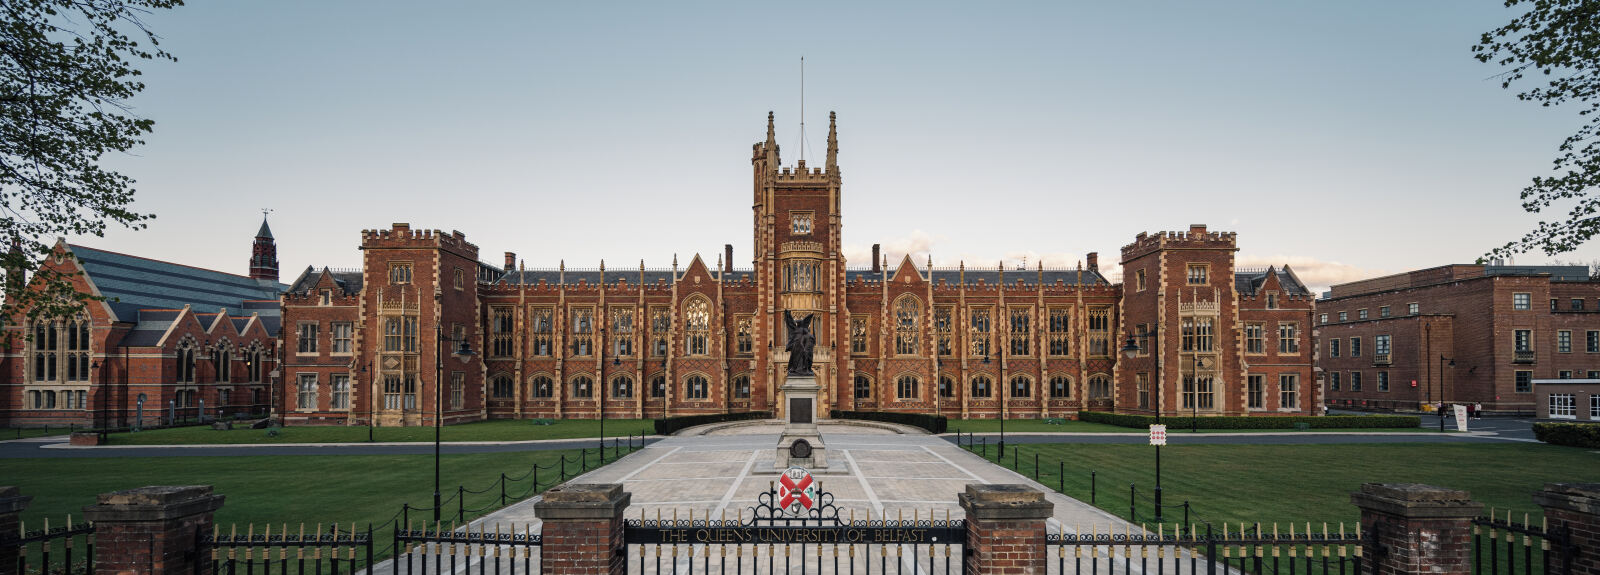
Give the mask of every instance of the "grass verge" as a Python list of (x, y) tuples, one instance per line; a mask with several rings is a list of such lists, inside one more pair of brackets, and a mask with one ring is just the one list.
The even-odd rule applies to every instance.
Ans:
[[(109, 445), (228, 444), (359, 443), (368, 441), (369, 428), (364, 426), (303, 426), (279, 428), (275, 430), (243, 429), (221, 431), (199, 426), (111, 434), (108, 438)], [(442, 442), (483, 441), (515, 441), (599, 437), (600, 427), (598, 420), (497, 420), (446, 426), (441, 431)], [(370, 429), (374, 442), (433, 442), (435, 430), (431, 427), (378, 427)], [(641, 433), (648, 435), (653, 433), (653, 419), (606, 419), (605, 429), (607, 438)]]
[[(1163, 503), (1169, 506), (1191, 502), (1194, 521), (1265, 524), (1309, 521), (1320, 530), (1320, 522), (1356, 522), (1360, 513), (1348, 497), (1365, 482), (1417, 482), (1470, 491), (1473, 499), (1497, 509), (1514, 509), (1519, 520), (1525, 511), (1535, 522), (1542, 515), (1530, 496), (1548, 482), (1592, 482), (1592, 469), (1600, 468), (1600, 453), (1548, 445), (1475, 443), (1452, 445), (1424, 444), (1274, 445), (1173, 445), (1162, 448)], [(1034, 455), (1039, 454), (1039, 482), (1112, 513), (1135, 522), (1154, 522), (1152, 493), (1155, 482), (1155, 447), (1138, 445), (1026, 444), (1017, 447), (1016, 467), (1027, 477), (1035, 477)], [(1167, 523), (1182, 521), (1183, 508), (1169, 507), (1163, 514)], [(1014, 459), (1007, 456), (1004, 465), (1011, 469)], [(1139, 494), (1130, 497), (1130, 484)], [(1134, 513), (1130, 513), (1130, 498), (1134, 500)], [(1064, 478), (1059, 472), (1065, 462)]]
[[(77, 521), (83, 507), (95, 503), (97, 494), (149, 485), (210, 485), (227, 499), (214, 518), (224, 532), (236, 523), (241, 534), (253, 523), (258, 534), (270, 523), (275, 533), (285, 527), (295, 531), (303, 522), (307, 531), (338, 523), (344, 531), (353, 523), (359, 531), (371, 523), (378, 557), (391, 554), (392, 530), (404, 503), (428, 509), (432, 505), (434, 463), (430, 455), (360, 455), (356, 456), (283, 456), (21, 459), (5, 460), (4, 484), (15, 485), (34, 498), (21, 517), (28, 529), (37, 529), (48, 516), (52, 526), (62, 525), (69, 513)], [(568, 480), (581, 472), (580, 450), (443, 455), (441, 462), (445, 524), (458, 518), (458, 508), (467, 521), (501, 508), (500, 474), (516, 481), (506, 481), (506, 503), (523, 500), (560, 483), (563, 457)], [(432, 511), (412, 509), (409, 516), (416, 522), (431, 520)], [(456, 498), (459, 485), (480, 493), (467, 493), (463, 506)], [(592, 448), (585, 457), (591, 470), (597, 463)], [(540, 465), (537, 488), (530, 469)]]

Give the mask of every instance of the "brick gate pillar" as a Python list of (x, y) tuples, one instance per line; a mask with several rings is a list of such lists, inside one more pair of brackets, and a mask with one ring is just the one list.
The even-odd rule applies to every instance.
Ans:
[[(20, 514), (28, 505), (33, 496), (23, 496), (17, 487), (11, 486), (0, 486), (0, 539), (4, 539), (20, 534)], [(0, 575), (17, 575), (18, 561), (18, 545), (0, 545)]]
[(1554, 530), (1563, 529), (1571, 540), (1564, 550), (1552, 545), (1551, 565), (1556, 566), (1566, 564), (1571, 566), (1570, 575), (1600, 575), (1600, 483), (1552, 483), (1545, 485), (1544, 490), (1534, 493), (1534, 501), (1544, 509), (1547, 526)]
[(1353, 503), (1361, 509), (1361, 524), (1365, 537), (1362, 554), (1372, 562), (1375, 575), (1469, 575), (1472, 570), (1471, 520), (1481, 512), (1483, 505), (1471, 500), (1468, 492), (1412, 483), (1367, 483), (1350, 496)]
[(1043, 492), (1020, 484), (968, 484), (958, 498), (964, 512), (967, 534), (965, 560), (966, 573), (973, 575), (1045, 575), (1047, 567), (1046, 522), (1053, 512), (1053, 504), (1045, 500)]
[(631, 500), (631, 494), (622, 490), (621, 484), (570, 484), (549, 489), (535, 506), (535, 515), (542, 520), (541, 566), (544, 573), (551, 575), (623, 575), (626, 567), (626, 556), (623, 537), (624, 513)]
[(209, 575), (210, 561), (198, 561), (198, 535), (211, 532), (214, 512), (222, 506), (225, 496), (213, 494), (211, 486), (151, 486), (98, 495), (98, 504), (84, 507), (84, 518), (95, 524), (95, 550), (94, 575)]

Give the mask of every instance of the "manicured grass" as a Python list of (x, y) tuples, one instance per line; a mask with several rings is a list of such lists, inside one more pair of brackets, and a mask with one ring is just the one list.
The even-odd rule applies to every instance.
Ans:
[[(217, 431), (205, 426), (142, 431), (137, 433), (116, 433), (109, 436), (109, 445), (208, 444), (331, 443), (355, 443), (368, 441), (369, 428), (364, 426), (297, 426), (276, 429), (275, 436), (267, 430), (238, 428), (228, 431)], [(513, 441), (599, 437), (599, 420), (546, 420), (550, 425), (541, 425), (532, 420), (500, 420), (445, 426), (441, 431), (442, 442), (478, 441)], [(376, 442), (433, 442), (435, 430), (431, 427), (380, 427), (370, 430)], [(606, 437), (614, 437), (653, 433), (653, 419), (607, 419), (605, 423)]]
[[(214, 491), (227, 497), (215, 520), (225, 533), (235, 523), (242, 534), (253, 523), (258, 535), (269, 522), (276, 533), (285, 527), (297, 531), (303, 522), (308, 531), (338, 523), (345, 532), (352, 522), (362, 531), (370, 522), (375, 532), (375, 550), (386, 556), (393, 528), (404, 503), (426, 508), (431, 506), (434, 468), (431, 455), (365, 455), (361, 456), (291, 456), (18, 459), (5, 460), (0, 484), (15, 485), (34, 499), (22, 515), (29, 529), (37, 529), (48, 516), (52, 526), (62, 525), (69, 513), (79, 522), (82, 507), (95, 503), (97, 494), (149, 485), (214, 485)], [(537, 494), (560, 482), (560, 459), (565, 456), (568, 479), (580, 471), (579, 450), (446, 455), (441, 459), (445, 527), (457, 517), (457, 485), (484, 493), (467, 494), (465, 518), (469, 520), (501, 507), (500, 473), (515, 481), (506, 482), (508, 503)], [(431, 511), (412, 509), (409, 517), (418, 524), (433, 517)], [(540, 466), (537, 490), (529, 473), (535, 464)], [(586, 456), (589, 468), (596, 467), (596, 454), (591, 448)]]
[[(1137, 430), (1104, 424), (1066, 420), (1059, 424), (1047, 424), (1044, 420), (1034, 419), (1014, 419), (1005, 421), (1006, 433), (1078, 432), (1137, 433)], [(950, 432), (975, 433), (995, 433), (1000, 431), (1000, 419), (965, 419), (949, 418), (947, 428)]]
[[(1237, 523), (1310, 522), (1319, 530), (1322, 522), (1356, 522), (1360, 513), (1348, 498), (1365, 482), (1417, 482), (1470, 491), (1473, 499), (1501, 510), (1513, 509), (1519, 521), (1525, 511), (1536, 522), (1542, 514), (1530, 497), (1547, 482), (1593, 482), (1595, 469), (1600, 469), (1600, 455), (1588, 450), (1538, 444), (1470, 444), (1230, 445), (1172, 445), (1162, 448), (1163, 504), (1171, 506), (1190, 501), (1195, 520)], [(1104, 510), (1129, 519), (1130, 484), (1137, 485), (1137, 522), (1153, 522), (1152, 491), (1155, 484), (1155, 447), (1141, 445), (1015, 444), (1022, 474), (1034, 477), (1034, 454), (1039, 454), (1039, 482), (1056, 489), (1060, 487), (1059, 462), (1065, 462), (1065, 494), (1084, 501), (1091, 500), (1091, 471), (1095, 472), (1095, 503)], [(1183, 520), (1182, 508), (1168, 508), (1164, 514), (1167, 523)], [(1011, 468), (1013, 459), (1008, 452), (1004, 465)]]

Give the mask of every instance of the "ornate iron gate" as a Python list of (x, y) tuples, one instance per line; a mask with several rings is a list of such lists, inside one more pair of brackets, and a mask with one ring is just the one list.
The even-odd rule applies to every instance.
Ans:
[(769, 575), (786, 574), (900, 574), (963, 573), (966, 528), (964, 520), (934, 519), (931, 512), (913, 512), (909, 519), (902, 516), (892, 520), (856, 520), (851, 512), (842, 518), (831, 494), (818, 488), (809, 510), (790, 512), (795, 507), (772, 486), (759, 496), (757, 505), (742, 510), (733, 518), (662, 516), (658, 509), (656, 518), (626, 519), (624, 529), (629, 572), (654, 575), (735, 574)]

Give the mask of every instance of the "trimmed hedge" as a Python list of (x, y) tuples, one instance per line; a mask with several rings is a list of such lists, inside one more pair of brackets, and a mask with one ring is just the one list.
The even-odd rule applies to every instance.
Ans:
[(875, 412), (830, 410), (830, 417), (836, 419), (852, 419), (876, 421), (908, 425), (924, 429), (933, 434), (944, 433), (947, 429), (948, 417), (914, 413), (886, 412)]
[(658, 419), (654, 421), (655, 432), (660, 435), (669, 435), (685, 428), (714, 423), (759, 419), (771, 419), (773, 416), (772, 412), (764, 411), (757, 412), (746, 412), (719, 414), (684, 416)]
[[(1297, 424), (1305, 424), (1308, 428), (1329, 429), (1373, 428), (1412, 428), (1420, 426), (1420, 417), (1412, 416), (1373, 415), (1369, 416), (1261, 416), (1165, 417), (1160, 421), (1171, 429), (1191, 428), (1195, 419), (1201, 429), (1295, 429)], [(1079, 421), (1099, 423), (1132, 428), (1146, 428), (1156, 422), (1156, 418), (1152, 416), (1079, 411)]]
[(1594, 423), (1536, 422), (1533, 426), (1533, 430), (1537, 439), (1542, 442), (1558, 445), (1588, 448), (1600, 448), (1600, 424)]

